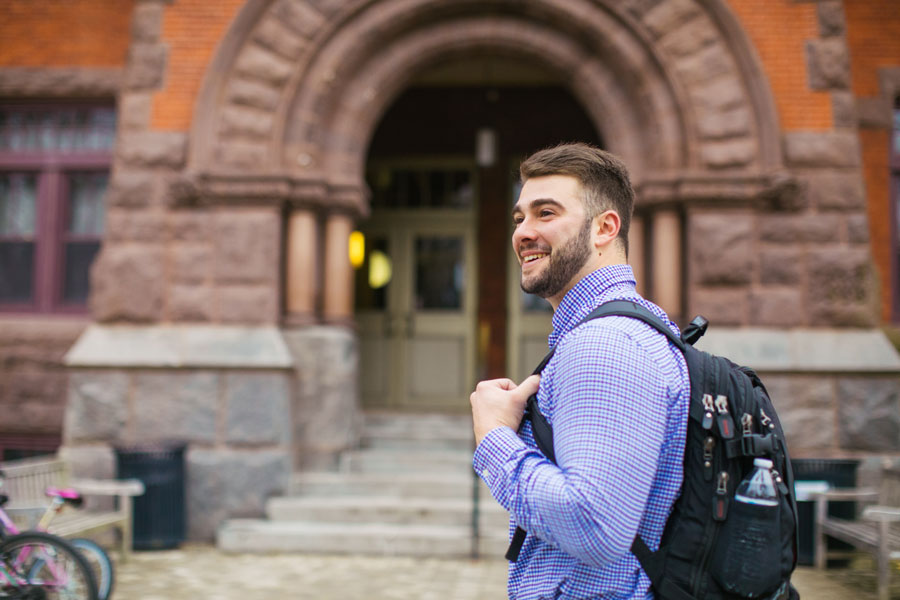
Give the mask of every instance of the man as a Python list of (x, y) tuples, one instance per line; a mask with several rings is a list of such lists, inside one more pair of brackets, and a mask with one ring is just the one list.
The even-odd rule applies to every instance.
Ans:
[[(557, 351), (540, 376), (531, 376), (518, 386), (507, 378), (480, 382), (471, 396), (476, 443), (474, 466), (496, 498), (511, 514), (511, 522), (529, 531), (517, 561), (510, 564), (508, 590), (513, 599), (561, 598), (652, 599), (649, 580), (629, 548), (638, 533), (653, 551), (658, 548), (665, 523), (680, 490), (690, 387), (683, 355), (663, 336), (639, 320), (615, 316), (596, 319), (577, 327), (580, 320), (602, 303), (616, 299), (635, 300), (659, 316), (677, 333), (677, 329), (660, 308), (637, 295), (632, 269), (627, 265), (628, 229), (635, 199), (626, 169), (616, 157), (586, 144), (570, 144), (540, 151), (524, 161), (519, 169), (523, 186), (513, 212), (513, 246), (522, 268), (521, 288), (548, 299), (555, 311), (549, 342)], [(527, 398), (536, 392), (541, 412), (553, 426), (556, 465), (546, 459), (536, 447), (528, 420), (517, 435)]]

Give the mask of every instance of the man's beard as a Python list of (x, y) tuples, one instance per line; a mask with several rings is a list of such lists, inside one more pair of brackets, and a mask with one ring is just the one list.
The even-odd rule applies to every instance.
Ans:
[(588, 261), (591, 251), (589, 243), (591, 224), (591, 220), (586, 220), (580, 232), (558, 249), (551, 252), (547, 266), (533, 279), (527, 282), (523, 276), (521, 283), (522, 289), (526, 292), (544, 298), (555, 296), (563, 290)]

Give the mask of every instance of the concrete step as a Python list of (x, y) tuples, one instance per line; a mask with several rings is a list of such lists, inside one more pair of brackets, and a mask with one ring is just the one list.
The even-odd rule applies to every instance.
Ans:
[[(373, 555), (394, 555), (448, 557), (465, 557), (471, 555), (472, 543), (469, 529), (464, 527), (408, 525), (373, 523), (352, 524), (348, 525), (301, 522), (288, 522), (247, 519), (235, 519), (224, 522), (217, 532), (217, 546), (225, 552), (294, 552)], [(494, 553), (496, 547), (505, 545), (502, 540), (485, 538), (481, 540), (481, 546)]]
[(417, 449), (403, 448), (372, 448), (343, 452), (339, 459), (339, 470), (345, 472), (390, 473), (427, 472), (432, 473), (472, 473), (472, 452), (467, 449), (447, 449), (428, 447), (421, 447)]
[(365, 416), (362, 440), (363, 447), (384, 448), (441, 448), (467, 450), (471, 451), (473, 437), (471, 415), (415, 414), (388, 412), (368, 412)]
[(225, 551), (242, 552), (293, 551), (297, 552), (448, 557), (467, 557), (472, 555), (472, 487), (477, 484), (479, 496), (479, 547), (486, 555), (501, 557), (506, 550), (508, 535), (508, 514), (493, 500), (488, 489), (472, 472), (472, 436), (471, 417), (458, 415), (417, 415), (384, 412), (366, 414), (362, 449), (342, 453), (337, 472), (300, 472), (293, 475), (287, 497), (271, 498), (266, 505), (267, 519), (235, 519), (224, 522), (217, 533), (219, 547)]
[[(404, 473), (320, 472), (301, 472), (293, 474), (288, 495), (295, 496), (345, 496), (349, 495), (406, 497), (413, 496), (436, 498), (466, 499), (472, 496), (473, 474), (470, 469), (469, 473), (436, 473), (422, 472)], [(480, 493), (483, 498), (490, 498), (490, 492), (479, 478)]]
[[(416, 525), (445, 525), (465, 527), (471, 526), (472, 512), (472, 502), (470, 498), (464, 499), (383, 496), (371, 497), (362, 496), (308, 497), (273, 497), (266, 502), (266, 514), (271, 521), (309, 521), (323, 523), (386, 523)], [(508, 527), (508, 513), (491, 498), (482, 498), (479, 503), (479, 522), (482, 530), (504, 534)]]

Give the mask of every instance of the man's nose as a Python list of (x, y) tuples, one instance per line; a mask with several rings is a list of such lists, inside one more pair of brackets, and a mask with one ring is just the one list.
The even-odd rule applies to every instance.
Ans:
[(513, 232), (512, 239), (513, 247), (517, 250), (519, 245), (523, 242), (536, 240), (537, 236), (536, 232), (533, 226), (533, 223), (530, 219), (526, 218), (517, 225)]

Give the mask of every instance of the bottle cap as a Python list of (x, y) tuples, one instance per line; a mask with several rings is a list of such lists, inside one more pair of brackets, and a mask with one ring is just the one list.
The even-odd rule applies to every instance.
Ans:
[(754, 466), (767, 469), (773, 469), (773, 462), (770, 460), (762, 458), (756, 458), (754, 461)]

